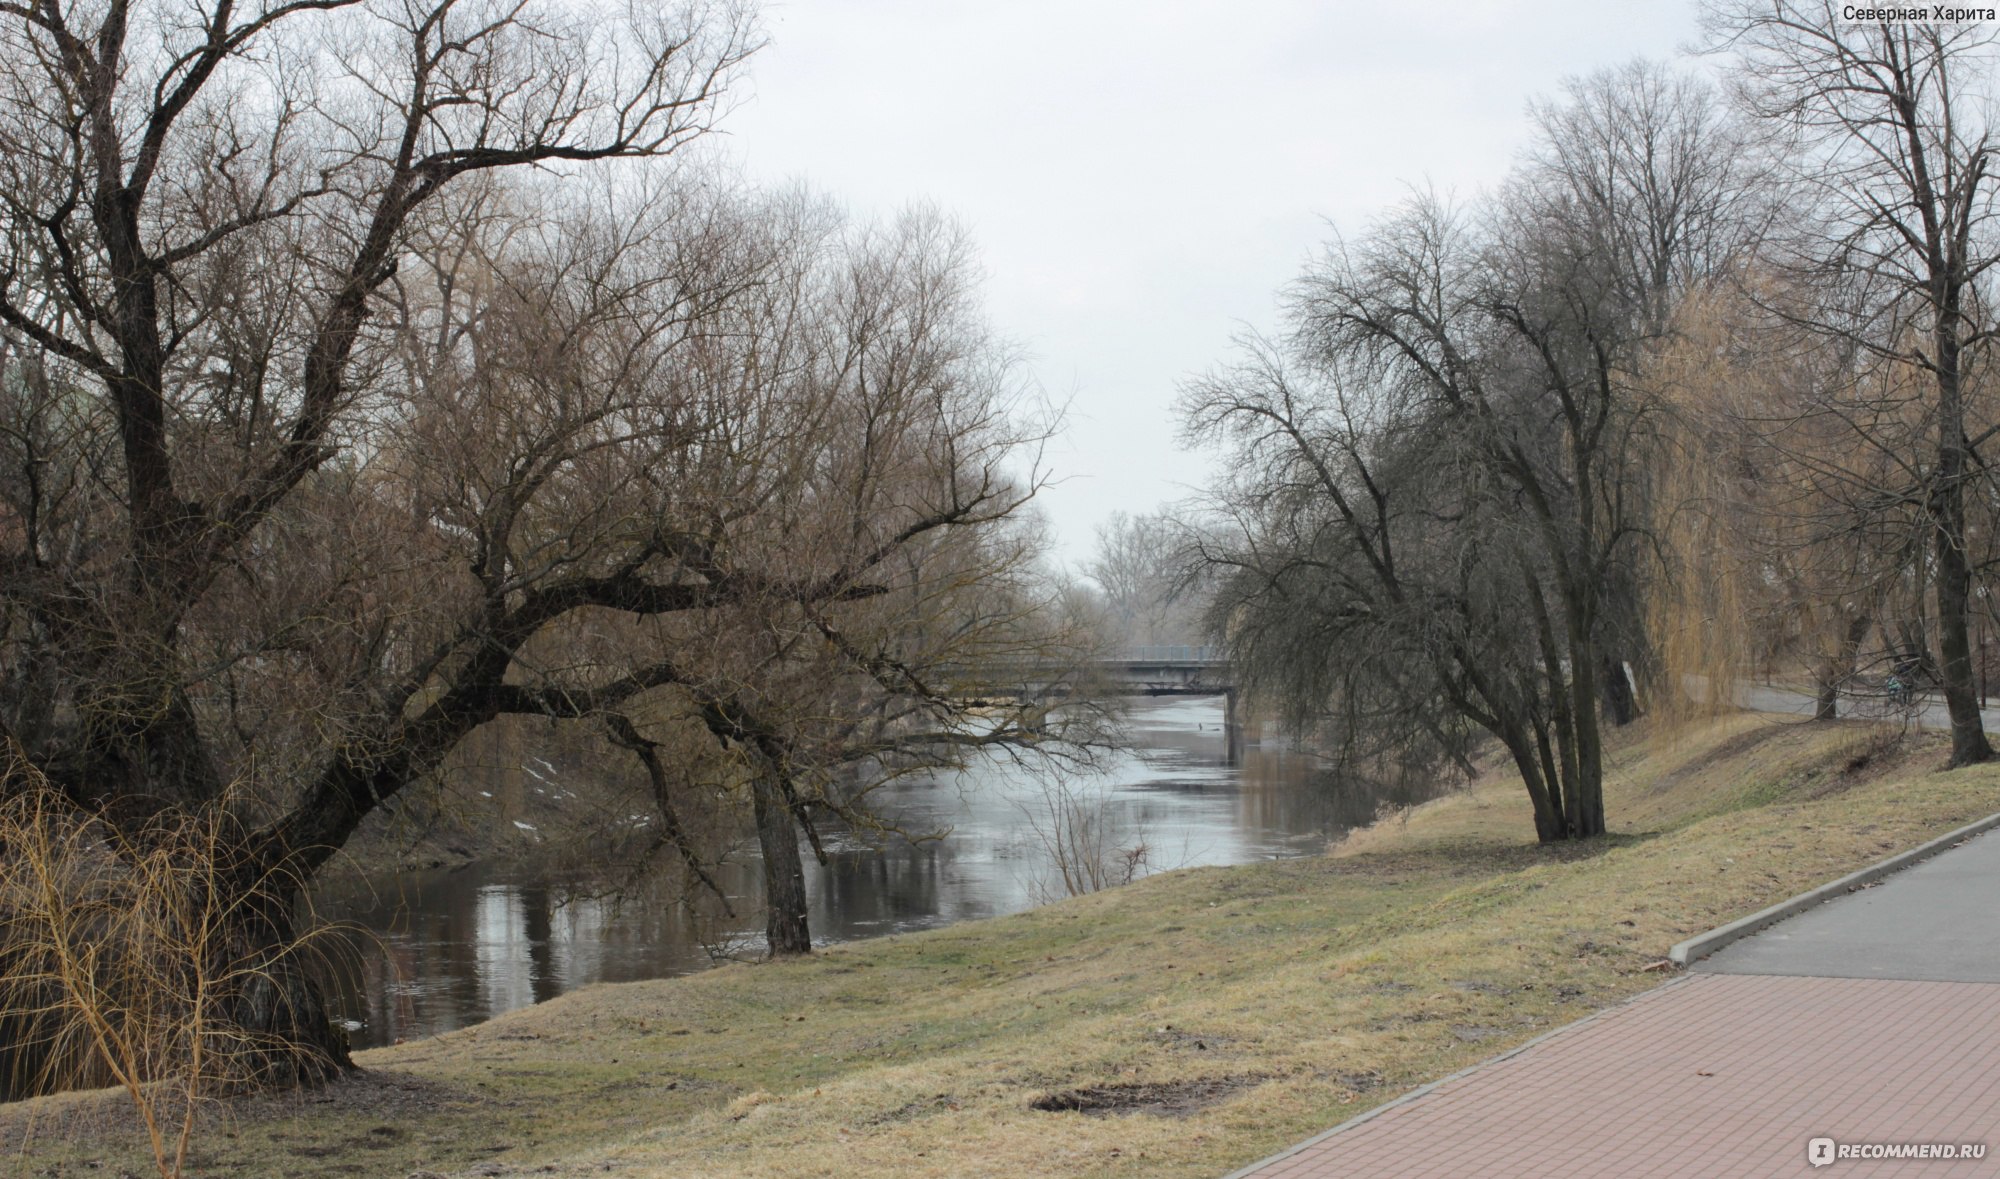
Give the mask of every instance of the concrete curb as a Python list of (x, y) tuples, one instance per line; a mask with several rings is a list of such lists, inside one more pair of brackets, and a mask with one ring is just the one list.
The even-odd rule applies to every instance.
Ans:
[(2000, 814), (1994, 814), (1826, 884), (1817, 887), (1750, 915), (1674, 945), (1667, 956), (1676, 966), (1685, 968), (1734, 942), (1758, 932), (1775, 923), (1855, 890), (1938, 853), (1964, 840), (2000, 826)]
[(1659, 994), (1671, 987), (1692, 981), (1690, 976), (1681, 976), (1656, 987), (1638, 993), (1612, 1005), (1538, 1035), (1510, 1049), (1413, 1089), (1278, 1152), (1229, 1173), (1221, 1179), (1247, 1179), (1257, 1171), (1293, 1156), (1342, 1132), (1424, 1097), (1439, 1087), (1532, 1049), (1546, 1041), (1587, 1025), (1637, 1002)]

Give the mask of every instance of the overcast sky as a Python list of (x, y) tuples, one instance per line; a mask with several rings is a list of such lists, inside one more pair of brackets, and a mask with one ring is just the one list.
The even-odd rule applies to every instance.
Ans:
[(1692, 0), (1437, 0), (1424, 4), (1305, 0), (797, 0), (765, 8), (771, 44), (753, 63), (751, 94), (726, 122), (731, 150), (754, 177), (776, 181), (803, 179), (864, 215), (887, 215), (912, 202), (931, 202), (969, 227), (984, 263), (989, 314), (1000, 335), (1021, 346), (1042, 386), (1070, 404), (1067, 433), (1048, 458), (1060, 483), (1041, 500), (1067, 561), (1088, 556), (1097, 525), (1114, 511), (1147, 512), (1201, 483), (1209, 458), (1179, 448), (1173, 412), (1177, 383), (1228, 356), (1234, 332), (1275, 325), (1276, 295), (1335, 225), (1356, 230), (1419, 182), (1468, 198), (1501, 179), (1527, 136), (1526, 104), (1557, 92), (1563, 78), (1642, 56), (1669, 57), (1697, 34)]

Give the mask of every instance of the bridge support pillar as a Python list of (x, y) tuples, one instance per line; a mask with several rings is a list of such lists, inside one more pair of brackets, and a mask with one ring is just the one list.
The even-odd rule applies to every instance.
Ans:
[(1240, 704), (1238, 691), (1233, 687), (1226, 690), (1224, 727), (1226, 744), (1226, 760), (1231, 767), (1241, 763), (1243, 742), (1243, 728), (1241, 722), (1242, 705)]
[(1225, 690), (1225, 731), (1229, 762), (1233, 765), (1240, 761), (1242, 750), (1247, 746), (1258, 746), (1262, 744), (1262, 722), (1247, 701), (1240, 698), (1239, 690), (1232, 687)]

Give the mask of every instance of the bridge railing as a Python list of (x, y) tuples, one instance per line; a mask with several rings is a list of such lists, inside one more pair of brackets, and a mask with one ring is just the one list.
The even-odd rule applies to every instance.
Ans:
[(1137, 662), (1185, 663), (1190, 662), (1222, 662), (1226, 657), (1221, 647), (1209, 645), (1145, 645), (1126, 648), (1119, 657), (1124, 661)]

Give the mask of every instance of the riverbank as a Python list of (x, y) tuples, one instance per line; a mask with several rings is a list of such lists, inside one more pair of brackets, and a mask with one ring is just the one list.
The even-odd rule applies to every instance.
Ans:
[[(728, 967), (688, 978), (591, 988), (456, 1034), (362, 1054), (365, 1077), (320, 1093), (236, 1103), (220, 1111), (198, 1146), (200, 1176), (404, 1176), (412, 1172), (586, 1175), (1217, 1175), (1408, 1090), (1656, 984), (1673, 942), (2000, 807), (2000, 766), (1944, 773), (1940, 739), (1851, 724), (1815, 727), (1737, 715), (1677, 736), (1630, 739), (1613, 757), (1607, 784), (1614, 836), (1578, 848), (1536, 848), (1519, 785), (1496, 771), (1474, 788), (1358, 832), (1328, 856), (1230, 868), (1188, 870), (1010, 917), (841, 947), (800, 962)], [(0, 1175), (75, 1176), (150, 1169), (108, 1127), (121, 1119), (110, 1096), (78, 1095), (0, 1110)]]
[[(829, 822), (819, 832), (826, 857), (804, 856), (810, 928), (820, 946), (1010, 914), (1065, 895), (1055, 844), (1059, 816), (1088, 815), (1105, 873), (1238, 864), (1322, 853), (1330, 841), (1371, 820), (1380, 806), (1432, 798), (1437, 792), (1375, 785), (1332, 793), (1318, 761), (1272, 740), (1228, 759), (1219, 699), (1168, 698), (1133, 702), (1123, 729), (1124, 752), (1103, 759), (1095, 772), (1052, 783), (1028, 764), (983, 757), (961, 774), (906, 776), (871, 790), (867, 806), (886, 826), (881, 832)], [(624, 857), (595, 840), (594, 857), (562, 863), (560, 831), (587, 826), (562, 813), (576, 806), (566, 787), (589, 781), (575, 770), (545, 773), (550, 797), (517, 791), (513, 800), (531, 805), (544, 859), (502, 854), (437, 870), (366, 876), (321, 888), (318, 912), (355, 927), (356, 967), (334, 1003), (361, 1049), (452, 1031), (593, 983), (665, 978), (714, 967), (714, 948), (761, 954), (763, 882), (753, 834), (708, 870), (734, 904), (733, 917), (699, 894), (693, 911), (686, 904), (688, 882), (669, 851), (650, 872), (634, 872), (638, 851)], [(497, 831), (518, 832), (504, 813), (488, 821)], [(724, 852), (725, 841), (704, 841), (713, 854)]]

